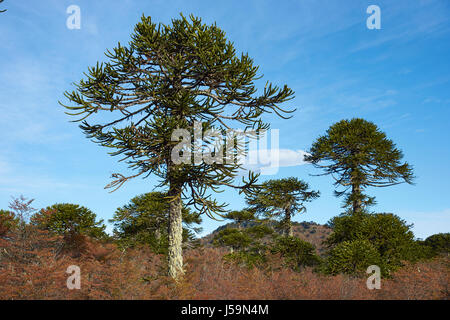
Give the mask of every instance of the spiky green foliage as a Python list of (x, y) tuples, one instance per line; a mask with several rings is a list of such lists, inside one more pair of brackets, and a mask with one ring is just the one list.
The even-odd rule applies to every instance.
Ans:
[(267, 244), (262, 240), (273, 235), (273, 230), (265, 224), (255, 221), (253, 213), (247, 210), (240, 211), (232, 211), (226, 217), (235, 221), (248, 222), (244, 229), (239, 223), (237, 228), (228, 227), (218, 232), (213, 239), (213, 244), (216, 246), (224, 246), (230, 248), (231, 252), (224, 257), (226, 260), (244, 264), (250, 267), (262, 264), (266, 259), (265, 256), (268, 249)]
[(382, 260), (379, 253), (373, 244), (367, 240), (354, 240), (352, 241), (345, 241), (340, 243), (330, 251), (330, 253), (325, 265), (325, 272), (334, 275), (339, 273), (350, 274), (363, 274), (370, 265), (378, 265), (383, 273)]
[(270, 236), (274, 234), (274, 230), (266, 223), (263, 221), (247, 228), (245, 230), (251, 237), (254, 240), (259, 240), (265, 238), (266, 236)]
[(237, 229), (231, 228), (226, 228), (219, 231), (215, 236), (213, 242), (214, 246), (222, 246), (231, 247), (232, 251), (237, 250), (242, 250), (248, 247), (252, 243), (252, 239), (247, 233)]
[(305, 160), (324, 171), (323, 175), (331, 175), (335, 180), (334, 184), (337, 188), (341, 187), (344, 189), (335, 191), (336, 196), (346, 196), (343, 207), (351, 207), (354, 212), (360, 211), (364, 207), (374, 203), (374, 197), (369, 197), (362, 192), (368, 187), (386, 187), (405, 182), (411, 184), (413, 180), (413, 168), (406, 162), (402, 162), (403, 154), (392, 141), (387, 138), (385, 133), (381, 132), (375, 124), (363, 119), (356, 118), (349, 120), (343, 120), (331, 126), (324, 135), (316, 140), (309, 151), (309, 155), (305, 156)]
[(275, 254), (280, 254), (284, 260), (287, 266), (291, 268), (296, 271), (300, 271), (304, 266), (315, 266), (320, 264), (321, 260), (319, 256), (315, 253), (315, 247), (311, 244), (296, 237), (279, 236), (275, 238), (275, 240), (270, 248), (271, 252)]
[[(193, 15), (188, 18), (182, 16), (173, 20), (171, 25), (153, 23), (150, 17), (143, 16), (135, 28), (128, 46), (120, 45), (106, 52), (108, 61), (89, 68), (85, 78), (77, 84), (75, 91), (65, 93), (66, 97), (74, 106), (64, 105), (78, 121), (83, 121), (80, 127), (89, 139), (100, 145), (112, 149), (111, 155), (120, 155), (137, 174), (126, 176), (119, 173), (113, 174), (114, 181), (106, 187), (115, 190), (133, 177), (155, 175), (160, 178), (161, 186), (167, 187), (172, 206), (169, 218), (169, 274), (174, 278), (183, 273), (181, 251), (181, 202), (183, 198), (200, 213), (213, 217), (215, 213), (225, 213), (225, 203), (219, 203), (210, 196), (209, 191), (220, 191), (226, 186), (235, 188), (248, 195), (258, 176), (250, 172), (248, 180), (242, 179), (242, 185), (235, 184), (234, 179), (242, 165), (239, 161), (231, 161), (234, 155), (242, 152), (242, 143), (228, 143), (225, 156), (223, 145), (213, 138), (204, 139), (201, 146), (194, 144), (194, 149), (185, 141), (179, 142), (180, 135), (175, 130), (184, 129), (191, 133), (191, 141), (198, 142), (194, 129), (199, 121), (202, 131), (211, 130), (223, 134), (227, 129), (243, 127), (243, 134), (256, 129), (255, 135), (270, 125), (260, 120), (263, 114), (273, 112), (281, 116), (287, 112), (280, 108), (280, 104), (293, 98), (293, 91), (285, 85), (282, 89), (267, 82), (262, 94), (257, 94), (256, 84), (258, 68), (247, 54), (237, 55), (233, 43), (227, 40), (223, 31), (215, 25), (207, 25)], [(210, 155), (218, 156), (225, 161), (198, 161), (198, 156), (206, 147), (210, 150)], [(88, 124), (86, 119), (100, 112), (106, 115)], [(174, 161), (173, 155), (188, 155), (183, 161)]]
[[(168, 226), (169, 204), (167, 193), (159, 192), (151, 192), (134, 197), (128, 204), (117, 209), (113, 218), (109, 221), (114, 224), (114, 235), (118, 242), (123, 247), (133, 247), (137, 245), (145, 244), (150, 246), (154, 252), (158, 253), (167, 254), (168, 242)], [(189, 208), (183, 207), (182, 211), (184, 227), (183, 230), (183, 242), (190, 246), (196, 244), (195, 233), (201, 232), (201, 228), (195, 226), (202, 222), (201, 216), (197, 213), (192, 213)]]
[(402, 261), (407, 260), (417, 260), (416, 244), (414, 240), (414, 236), (411, 230), (412, 225), (408, 225), (405, 221), (393, 214), (389, 213), (381, 213), (371, 214), (364, 212), (360, 212), (357, 214), (345, 214), (333, 218), (328, 224), (333, 228), (333, 232), (326, 241), (326, 244), (331, 247), (336, 247), (345, 242), (362, 241), (368, 241), (375, 249), (378, 253), (384, 267), (383, 274), (388, 274), (395, 270), (402, 265)]
[(233, 220), (237, 225), (239, 229), (241, 229), (243, 225), (249, 222), (257, 221), (254, 212), (251, 211), (246, 209), (242, 209), (244, 210), (237, 210), (231, 211), (225, 214), (224, 217), (226, 219)]
[(287, 235), (292, 236), (292, 226), (291, 219), (293, 215), (306, 211), (305, 203), (313, 200), (319, 197), (319, 191), (315, 191), (309, 190), (309, 184), (294, 177), (289, 178), (269, 180), (263, 183), (260, 188), (256, 190), (253, 194), (247, 196), (247, 201), (250, 210), (267, 218), (279, 218), (281, 221), (281, 228)]
[(450, 233), (438, 233), (440, 234), (435, 234), (430, 236), (424, 241), (424, 245), (428, 246), (432, 249), (434, 253), (438, 254), (441, 253), (448, 254), (450, 251)]
[(96, 239), (104, 239), (108, 236), (104, 231), (106, 227), (103, 223), (103, 220), (96, 221), (96, 214), (89, 209), (75, 204), (65, 203), (60, 204), (55, 204), (39, 211), (32, 216), (31, 223), (43, 229), (59, 235), (86, 235)]
[[(260, 130), (270, 126), (262, 122), (261, 117), (266, 112), (284, 113), (279, 104), (292, 98), (293, 92), (286, 85), (281, 89), (267, 82), (262, 95), (256, 95), (255, 82), (258, 68), (247, 54), (237, 55), (233, 43), (227, 40), (224, 32), (215, 25), (205, 25), (196, 17), (173, 19), (172, 25), (154, 24), (150, 17), (143, 16), (141, 22), (137, 24), (128, 46), (119, 45), (105, 54), (110, 60), (89, 69), (86, 80), (80, 80), (75, 91), (64, 94), (75, 106), (64, 105), (81, 121), (100, 112), (110, 113), (101, 124), (91, 125), (85, 120), (80, 127), (87, 136), (100, 145), (113, 149), (111, 155), (122, 155), (131, 168), (139, 172), (133, 176), (154, 174), (162, 179), (164, 185), (177, 186), (199, 211), (208, 213), (221, 212), (223, 207), (205, 194), (208, 188), (215, 189), (230, 184), (240, 165), (235, 163), (174, 164), (171, 159), (172, 149), (180, 142), (172, 140), (172, 133), (179, 128), (193, 131), (195, 121), (203, 121), (203, 130), (216, 129), (220, 132), (233, 126), (245, 126), (245, 132), (251, 129)], [(117, 179), (108, 187), (119, 187), (129, 178), (116, 173)], [(250, 182), (255, 182), (255, 176), (251, 174)], [(115, 114), (114, 120), (106, 121)]]

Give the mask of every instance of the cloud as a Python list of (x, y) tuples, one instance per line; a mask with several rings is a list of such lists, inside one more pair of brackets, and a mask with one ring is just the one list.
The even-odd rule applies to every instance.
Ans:
[[(405, 14), (402, 5), (395, 9), (392, 7), (388, 13), (382, 9), (382, 20), (387, 21), (385, 24), (391, 26), (385, 29), (382, 22), (382, 29), (378, 33), (371, 32), (372, 37), (367, 37), (361, 42), (350, 49), (349, 53), (354, 53), (370, 49), (381, 46), (393, 44), (397, 46), (421, 38), (433, 36), (437, 36), (448, 33), (450, 30), (448, 26), (448, 16), (446, 13), (446, 5), (438, 1), (432, 1), (428, 3), (414, 3), (408, 4), (411, 13)], [(392, 25), (393, 21), (403, 21), (405, 22)]]
[(249, 151), (248, 155), (244, 163), (245, 173), (249, 170), (259, 173), (263, 175), (273, 175), (278, 173), (279, 168), (284, 167), (290, 167), (303, 165), (308, 163), (304, 161), (304, 156), (307, 155), (307, 152), (300, 150), (295, 151), (290, 149), (261, 149), (259, 150), (253, 150)]
[(344, 106), (348, 108), (363, 109), (368, 110), (377, 110), (393, 106), (397, 104), (397, 102), (395, 98), (397, 94), (396, 90), (389, 89), (387, 90), (374, 89), (364, 94), (358, 93), (346, 93), (339, 94), (335, 97), (336, 101), (339, 105)]
[(421, 102), (424, 104), (444, 105), (446, 105), (450, 104), (450, 99), (443, 99), (436, 97), (427, 97)]

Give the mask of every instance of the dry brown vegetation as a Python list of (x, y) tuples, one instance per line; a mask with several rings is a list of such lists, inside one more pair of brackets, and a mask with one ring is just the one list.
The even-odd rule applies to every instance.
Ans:
[[(145, 248), (121, 251), (115, 245), (95, 242), (84, 237), (51, 237), (46, 233), (28, 226), (20, 231), (12, 233), (2, 232), (0, 244), (0, 299), (448, 299), (449, 295), (449, 257), (442, 257), (426, 262), (408, 265), (396, 272), (391, 279), (383, 279), (381, 290), (367, 290), (366, 279), (342, 275), (326, 276), (315, 273), (308, 267), (297, 273), (281, 266), (279, 257), (271, 256), (264, 269), (254, 268), (250, 270), (246, 267), (228, 263), (222, 259), (225, 252), (220, 249), (204, 248), (186, 251), (185, 257), (186, 267), (186, 276), (180, 283), (176, 284), (166, 276), (166, 263), (163, 256), (156, 255)], [(81, 270), (81, 290), (69, 290), (65, 284), (69, 275), (66, 271), (69, 265), (78, 265)]]

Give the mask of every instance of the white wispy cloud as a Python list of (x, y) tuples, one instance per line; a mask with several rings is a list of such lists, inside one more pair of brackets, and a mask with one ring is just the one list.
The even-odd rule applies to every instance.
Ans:
[[(365, 39), (361, 42), (355, 45), (348, 53), (354, 53), (365, 50), (388, 44), (400, 45), (406, 42), (413, 41), (418, 38), (423, 38), (433, 36), (437, 36), (450, 31), (448, 14), (446, 12), (447, 8), (445, 2), (433, 1), (424, 1), (416, 3), (411, 3), (411, 13), (406, 17), (401, 7), (392, 7), (386, 8), (382, 6), (381, 11), (382, 29), (372, 33), (373, 36)], [(389, 28), (382, 28), (385, 20)], [(401, 21), (402, 23), (393, 24), (393, 21)]]
[(304, 156), (308, 153), (302, 150), (280, 149), (261, 149), (259, 150), (253, 150), (249, 151), (247, 158), (245, 160), (244, 165), (245, 171), (250, 170), (259, 173), (263, 175), (273, 175), (278, 172), (279, 168), (286, 167), (292, 167), (307, 164), (304, 160)]

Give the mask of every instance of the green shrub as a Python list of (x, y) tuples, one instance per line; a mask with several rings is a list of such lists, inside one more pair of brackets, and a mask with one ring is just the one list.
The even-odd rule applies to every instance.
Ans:
[(402, 265), (402, 261), (406, 260), (415, 261), (427, 256), (424, 249), (418, 247), (411, 230), (411, 226), (394, 214), (388, 213), (378, 213), (374, 214), (364, 213), (354, 214), (346, 214), (333, 218), (328, 224), (333, 228), (333, 232), (325, 242), (329, 247), (333, 248), (344, 242), (363, 241), (368, 241), (377, 252), (387, 273), (395, 270)]
[(104, 231), (106, 227), (103, 223), (103, 220), (96, 221), (96, 214), (89, 209), (85, 207), (74, 204), (64, 203), (56, 204), (46, 208), (33, 215), (31, 219), (32, 224), (56, 234), (65, 236), (70, 235), (85, 235), (97, 239), (104, 239), (108, 237)]
[(431, 248), (435, 254), (443, 253), (448, 254), (450, 250), (450, 233), (439, 233), (428, 237), (424, 242), (424, 246), (425, 245)]
[(242, 250), (248, 247), (252, 242), (252, 240), (249, 235), (245, 232), (234, 228), (227, 228), (218, 232), (214, 237), (213, 244), (216, 246), (225, 246), (233, 249), (234, 250)]
[[(161, 192), (150, 192), (133, 197), (127, 204), (117, 209), (113, 217), (109, 221), (114, 223), (114, 237), (116, 241), (121, 248), (128, 248), (142, 245), (149, 246), (153, 252), (160, 254), (167, 254), (169, 245), (168, 238), (169, 202), (167, 198), (167, 193)], [(183, 245), (193, 247), (198, 246), (199, 242), (194, 233), (200, 232), (201, 228), (195, 227), (199, 225), (202, 220), (199, 214), (191, 211), (183, 205), (182, 210), (183, 231), (182, 236)]]
[(344, 241), (335, 246), (330, 252), (324, 268), (326, 273), (335, 275), (339, 273), (350, 274), (361, 274), (365, 272), (370, 265), (376, 265), (380, 267), (383, 273), (382, 261), (379, 253), (375, 246), (367, 240), (354, 240), (352, 241)]
[(279, 254), (283, 257), (284, 261), (288, 266), (294, 270), (299, 271), (302, 267), (307, 266), (315, 266), (320, 263), (320, 259), (315, 253), (315, 247), (311, 244), (296, 237), (281, 236), (281, 237), (276, 238), (274, 242), (270, 248), (270, 251), (275, 254)]

